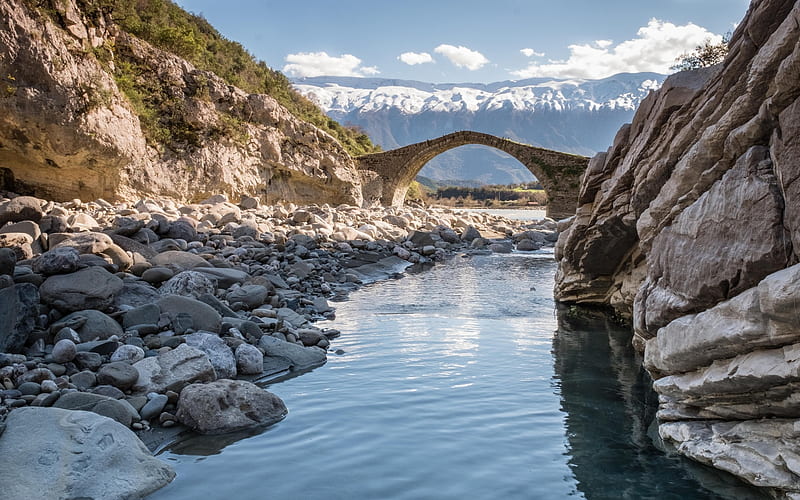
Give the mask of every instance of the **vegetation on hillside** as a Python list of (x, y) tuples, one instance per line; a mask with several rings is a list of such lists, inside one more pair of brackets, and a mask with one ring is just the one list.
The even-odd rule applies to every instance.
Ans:
[[(225, 38), (201, 16), (187, 12), (169, 0), (77, 0), (78, 6), (91, 19), (103, 17), (112, 19), (123, 30), (157, 47), (186, 59), (199, 69), (213, 72), (230, 84), (252, 93), (263, 93), (273, 97), (299, 119), (309, 122), (332, 135), (354, 156), (379, 151), (363, 131), (355, 127), (345, 127), (325, 115), (316, 105), (293, 89), (288, 79), (281, 73), (268, 67), (265, 62), (258, 60), (240, 44)], [(123, 90), (132, 102), (145, 126), (149, 128), (151, 137), (159, 141), (171, 139), (164, 134), (184, 136), (192, 130), (172, 131), (163, 124), (154, 123), (162, 113), (170, 114), (179, 103), (155, 104), (148, 101), (147, 90), (138, 77), (146, 70), (122, 61), (122, 67), (115, 71), (118, 82), (122, 81)], [(56, 11), (51, 3), (58, 0), (28, 0), (36, 6), (52, 14)]]
[(547, 204), (547, 195), (538, 181), (527, 183), (508, 185), (485, 185), (478, 187), (470, 187), (446, 185), (440, 181), (434, 181), (424, 177), (418, 176), (417, 180), (412, 183), (406, 195), (407, 200), (419, 201), (430, 204), (432, 203), (450, 206), (463, 207), (507, 207), (542, 206)]
[(677, 71), (683, 71), (692, 70), (715, 65), (723, 61), (728, 52), (731, 33), (729, 32), (723, 36), (721, 42), (715, 44), (708, 38), (700, 45), (696, 46), (695, 50), (689, 53), (684, 53), (676, 58), (676, 64), (670, 68)]

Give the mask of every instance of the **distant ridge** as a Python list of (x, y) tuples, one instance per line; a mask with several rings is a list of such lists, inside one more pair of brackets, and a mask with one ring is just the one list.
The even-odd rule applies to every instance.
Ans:
[[(386, 150), (436, 137), (459, 130), (475, 130), (551, 149), (585, 155), (592, 155), (607, 148), (621, 125), (631, 120), (634, 111), (651, 90), (658, 89), (666, 76), (658, 73), (622, 73), (598, 80), (539, 78), (488, 83), (434, 83), (397, 79), (345, 77), (316, 77), (291, 80), (296, 89), (320, 106), (328, 115), (344, 124), (356, 125), (364, 129), (371, 138)], [(435, 180), (466, 180), (492, 184), (504, 184), (531, 181), (531, 174), (515, 160), (497, 151), (477, 146), (465, 146), (437, 156), (420, 173)]]

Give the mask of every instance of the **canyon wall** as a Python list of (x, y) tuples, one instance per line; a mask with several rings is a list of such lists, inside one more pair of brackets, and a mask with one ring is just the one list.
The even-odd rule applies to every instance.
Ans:
[[(361, 179), (350, 156), (334, 138), (310, 124), (296, 118), (270, 96), (248, 93), (228, 84), (211, 72), (201, 71), (179, 57), (159, 49), (121, 30), (106, 14), (81, 11), (74, 0), (52, 3), (52, 9), (23, 0), (9, 0), (0, 4), (0, 187), (56, 200), (83, 199), (131, 200), (146, 197), (168, 197), (190, 203), (217, 193), (258, 196), (267, 201), (321, 202), (361, 204)], [(161, 102), (150, 124), (143, 120), (144, 107), (156, 94)], [(137, 96), (124, 88), (126, 82), (129, 88), (152, 88), (150, 95)], [(136, 71), (120, 72), (121, 64)], [(138, 110), (132, 96), (141, 98)]]
[(643, 102), (632, 123), (619, 131), (610, 150), (593, 158), (583, 179), (577, 212), (560, 238), (555, 252), (559, 265), (555, 294), (563, 302), (608, 305), (633, 322), (635, 347), (645, 353), (645, 363), (660, 397), (660, 435), (685, 455), (733, 473), (754, 484), (766, 487), (777, 497), (800, 498), (800, 407), (796, 390), (800, 384), (800, 141), (800, 2), (785, 0), (755, 0), (732, 36), (729, 54), (719, 66), (673, 75)]

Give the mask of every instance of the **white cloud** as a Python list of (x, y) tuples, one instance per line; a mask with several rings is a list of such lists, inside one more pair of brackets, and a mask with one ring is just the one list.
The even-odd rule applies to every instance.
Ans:
[(520, 49), (520, 53), (527, 57), (541, 57), (545, 55), (544, 53), (537, 52), (533, 49), (531, 48), (522, 48), (524, 49)]
[(721, 42), (721, 36), (712, 33), (704, 28), (691, 23), (681, 26), (659, 20), (654, 18), (638, 30), (636, 38), (615, 45), (609, 40), (596, 40), (594, 46), (587, 44), (569, 45), (570, 55), (567, 60), (555, 61), (551, 60), (544, 64), (532, 63), (525, 68), (510, 73), (520, 79), (536, 77), (579, 78), (597, 79), (624, 72), (649, 72), (669, 73), (676, 57), (683, 53), (692, 51), (706, 39), (711, 39), (713, 43)]
[(350, 54), (345, 54), (339, 57), (330, 56), (325, 52), (311, 52), (307, 53), (288, 54), (285, 59), (287, 63), (281, 71), (291, 76), (300, 77), (333, 76), (365, 76), (379, 74), (378, 68), (373, 67), (361, 66), (362, 60)]
[(414, 65), (428, 63), (433, 63), (434, 60), (430, 54), (425, 52), (420, 53), (410, 52), (406, 52), (397, 57), (402, 62), (408, 65)]
[(479, 69), (490, 61), (485, 56), (479, 52), (475, 51), (463, 46), (456, 46), (445, 44), (441, 44), (433, 51), (444, 56), (457, 67), (464, 68), (474, 71)]

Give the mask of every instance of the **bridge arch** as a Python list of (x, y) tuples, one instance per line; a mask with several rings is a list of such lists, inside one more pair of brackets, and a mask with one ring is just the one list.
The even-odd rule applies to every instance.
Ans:
[(588, 164), (589, 158), (540, 148), (483, 133), (471, 131), (459, 131), (437, 138), (380, 153), (364, 155), (357, 158), (360, 170), (375, 173), (380, 180), (380, 189), (366, 198), (371, 198), (384, 205), (397, 206), (403, 203), (409, 186), (424, 165), (443, 152), (465, 145), (472, 144), (484, 145), (508, 153), (522, 163), (541, 183), (548, 197), (547, 214), (557, 219), (575, 214), (576, 209), (580, 179)]

